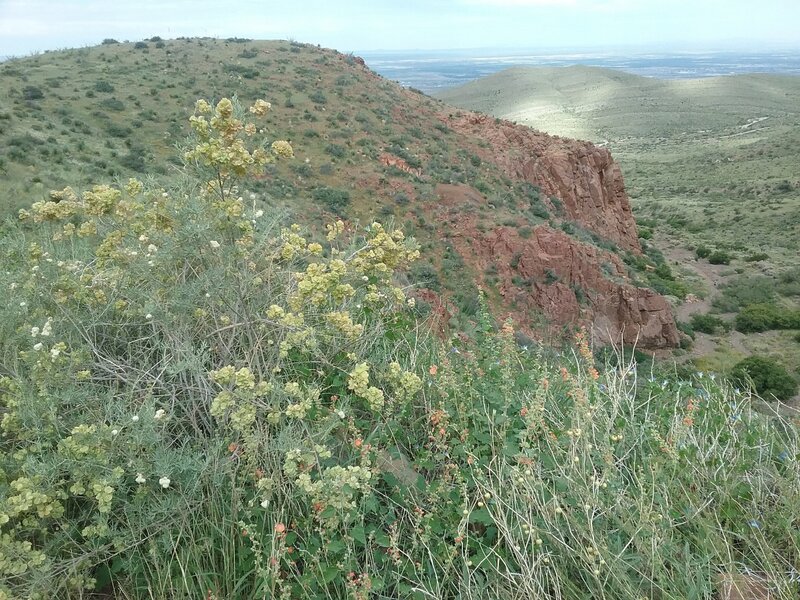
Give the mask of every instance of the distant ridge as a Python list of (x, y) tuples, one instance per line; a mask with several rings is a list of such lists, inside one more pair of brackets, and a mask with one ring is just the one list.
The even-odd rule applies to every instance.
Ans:
[(610, 138), (649, 136), (702, 131), (723, 123), (746, 124), (746, 118), (779, 117), (800, 111), (800, 77), (788, 75), (739, 75), (694, 79), (655, 79), (600, 67), (573, 66), (569, 67), (514, 67), (457, 87), (438, 92), (435, 96), (448, 103), (526, 124), (554, 134), (589, 139), (600, 142)]

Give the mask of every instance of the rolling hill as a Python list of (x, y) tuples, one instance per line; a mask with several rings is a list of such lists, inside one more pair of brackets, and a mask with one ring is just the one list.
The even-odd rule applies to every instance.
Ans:
[(97, 47), (51, 53), (10, 61), (0, 66), (0, 207), (8, 214), (35, 201), (47, 200), (49, 190), (150, 174), (169, 181), (182, 180), (181, 146), (189, 131), (187, 123), (196, 99), (235, 96), (245, 105), (263, 96), (273, 103), (265, 128), (273, 139), (290, 139), (296, 158), (267, 168), (240, 193), (261, 210), (315, 226), (336, 216), (355, 224), (392, 220), (420, 241), (428, 263), (411, 272), (411, 283), (426, 289), (427, 304), (447, 329), (467, 330), (478, 305), (478, 286), (483, 286), (498, 317), (513, 316), (528, 335), (558, 335), (579, 325), (598, 323), (597, 335), (605, 341), (624, 335), (630, 343), (642, 332), (641, 346), (674, 347), (679, 339), (666, 301), (645, 286), (669, 287), (672, 281), (660, 255), (644, 256), (618, 169), (608, 151), (589, 144), (557, 139), (506, 123), (486, 121), (390, 82), (369, 70), (360, 58), (299, 43), (204, 39), (152, 40), (132, 44), (108, 43)]

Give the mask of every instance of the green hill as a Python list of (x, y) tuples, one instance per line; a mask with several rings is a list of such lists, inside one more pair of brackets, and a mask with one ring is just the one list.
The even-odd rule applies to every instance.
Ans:
[[(573, 227), (569, 217), (538, 188), (502, 167), (483, 138), (461, 123), (459, 112), (425, 95), (401, 88), (370, 71), (359, 58), (305, 44), (243, 40), (187, 39), (163, 41), (159, 39), (133, 44), (112, 43), (12, 60), (0, 66), (0, 208), (7, 215), (48, 197), (50, 190), (151, 175), (176, 183), (185, 178), (180, 148), (189, 133), (187, 123), (198, 97), (213, 101), (233, 94), (245, 105), (265, 96), (274, 106), (263, 126), (272, 139), (290, 139), (295, 159), (268, 166), (239, 192), (251, 205), (265, 212), (319, 227), (333, 215), (366, 224), (375, 219), (395, 222), (424, 246), (427, 264), (416, 266), (409, 282), (435, 291), (433, 309), (449, 304), (442, 317), (446, 327), (471, 329), (477, 307), (477, 285), (486, 280), (491, 306), (499, 312), (513, 310), (515, 318), (541, 333), (540, 323), (548, 320), (527, 303), (537, 285), (582, 289), (583, 274), (573, 283), (566, 256), (562, 283), (552, 276), (493, 271), (482, 259), (455, 248), (454, 236), (465, 219), (481, 233), (509, 226), (527, 233), (540, 224), (564, 231), (578, 244), (605, 245), (603, 252), (622, 254), (614, 244)], [(439, 184), (467, 184), (478, 190), (477, 201), (445, 206), (436, 193)], [(630, 264), (630, 279), (645, 287), (657, 279), (644, 263), (654, 268), (664, 261), (656, 255)], [(575, 312), (591, 313), (589, 304), (573, 302)], [(595, 260), (596, 282), (608, 279)], [(506, 291), (500, 293), (499, 278), (507, 278)], [(638, 246), (633, 230), (629, 242)]]
[[(607, 168), (591, 172), (620, 181), (607, 153), (577, 142), (564, 143), (471, 113), (447, 120), (456, 110), (384, 82), (349, 55), (285, 42), (157, 40), (53, 54), (3, 64), (3, 139), (21, 140), (4, 147), (3, 209), (38, 200), (2, 225), (0, 284), (0, 599), (327, 600), (601, 598), (612, 600), (735, 600), (737, 593), (794, 600), (800, 590), (800, 440), (796, 411), (775, 402), (794, 392), (796, 382), (771, 360), (741, 363), (732, 380), (659, 363), (624, 348), (596, 350), (586, 329), (566, 328), (558, 348), (520, 338), (516, 321), (489, 312), (500, 284), (476, 292), (476, 270), (447, 238), (448, 228), (469, 225), (462, 237), (493, 243), (507, 260), (485, 265), (486, 283), (547, 261), (553, 250), (597, 259), (564, 263), (588, 279), (608, 270), (607, 298), (646, 291), (612, 284), (629, 278), (613, 244), (568, 220), (558, 198), (503, 175), (490, 160), (496, 142), (516, 138), (554, 151), (562, 173), (592, 164), (573, 155), (586, 151)], [(666, 262), (628, 251), (631, 272), (680, 288)], [(548, 271), (545, 283), (523, 280), (522, 287), (551, 290), (554, 304), (581, 295)], [(458, 299), (474, 304), (468, 319), (443, 324)], [(783, 317), (763, 307), (750, 311), (749, 327)], [(72, 186), (48, 196), (41, 190), (58, 178)], [(448, 181), (449, 196), (429, 195), (436, 181)], [(447, 304), (424, 307), (436, 286)], [(388, 223), (356, 223), (377, 213)], [(483, 238), (484, 227), (504, 235)]]
[[(679, 264), (694, 293), (707, 300), (678, 308), (678, 317), (688, 321), (693, 314), (711, 309), (727, 318), (749, 302), (774, 302), (787, 310), (797, 309), (799, 299), (797, 259), (800, 252), (800, 183), (796, 150), (800, 145), (800, 78), (791, 76), (745, 75), (694, 80), (657, 80), (599, 68), (578, 66), (566, 68), (513, 68), (443, 92), (438, 96), (446, 102), (520, 122), (552, 134), (585, 138), (610, 148), (622, 167), (637, 220), (675, 267)], [(767, 352), (800, 368), (800, 350), (790, 329), (743, 337), (739, 333), (708, 335), (701, 333), (693, 353), (703, 367), (726, 368), (750, 352)], [(716, 250), (730, 267), (693, 260), (696, 248), (705, 256)], [(762, 296), (740, 297), (743, 288), (763, 289)]]

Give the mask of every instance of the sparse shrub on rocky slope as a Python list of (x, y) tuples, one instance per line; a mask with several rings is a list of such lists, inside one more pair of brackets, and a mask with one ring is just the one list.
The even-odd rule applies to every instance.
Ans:
[(299, 227), (281, 228), (238, 196), (237, 183), (256, 166), (293, 152), (288, 142), (261, 144), (248, 122), (270, 109), (260, 100), (246, 112), (224, 99), (213, 108), (201, 100), (192, 121), (196, 139), (185, 157), (196, 178), (177, 188), (130, 182), (122, 189), (101, 185), (81, 194), (67, 189), (32, 207), (1, 241), (5, 267), (0, 276), (0, 414), (0, 598), (80, 598), (93, 589), (122, 598), (413, 598), (712, 598), (722, 576), (760, 577), (777, 598), (797, 598), (800, 563), (800, 442), (795, 424), (751, 411), (748, 397), (711, 378), (640, 380), (632, 364), (596, 365), (585, 332), (577, 334), (574, 349), (551, 364), (539, 349), (518, 347), (512, 322), (496, 327), (482, 301), (477, 307), (474, 342), (431, 338), (416, 318), (413, 293), (398, 286), (398, 276), (419, 254), (414, 241), (376, 223), (356, 232), (335, 221), (318, 243)]

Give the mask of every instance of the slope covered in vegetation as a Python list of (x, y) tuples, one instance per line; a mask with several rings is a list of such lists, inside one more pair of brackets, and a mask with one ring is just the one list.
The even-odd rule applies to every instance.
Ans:
[[(355, 57), (298, 43), (195, 39), (155, 40), (133, 44), (109, 44), (24, 58), (0, 64), (0, 207), (9, 215), (37, 200), (46, 200), (50, 189), (153, 175), (174, 183), (186, 177), (173, 149), (188, 135), (187, 121), (197, 96), (214, 99), (233, 94), (247, 104), (266, 94), (282, 117), (266, 116), (265, 126), (277, 136), (292, 140), (294, 159), (264, 167), (239, 190), (248, 207), (320, 230), (329, 219), (343, 218), (351, 222), (392, 221), (419, 241), (425, 257), (408, 274), (409, 281), (428, 290), (423, 299), (446, 330), (468, 331), (474, 328), (478, 286), (485, 288), (490, 309), (499, 319), (512, 314), (528, 337), (568, 338), (581, 325), (600, 324), (590, 333), (659, 348), (675, 346), (679, 338), (666, 301), (642, 288), (654, 287), (658, 293), (683, 293), (661, 255), (639, 241), (619, 170), (608, 152), (590, 145), (556, 139), (505, 123), (486, 122), (476, 129), (472, 116), (380, 78)], [(446, 193), (449, 185), (461, 185), (459, 202)]]
[(539, 346), (519, 347), (510, 320), (497, 327), (481, 302), (472, 341), (431, 336), (401, 278), (420, 256), (416, 241), (378, 223), (356, 228), (334, 220), (317, 243), (302, 227), (281, 228), (272, 217), (238, 197), (247, 177), (297, 153), (288, 142), (259, 134), (270, 107), (258, 100), (246, 110), (224, 98), (216, 105), (196, 103), (184, 180), (97, 186), (82, 193), (66, 189), (24, 211), (22, 223), (9, 223), (0, 242), (6, 268), (0, 276), (0, 354), (4, 376), (0, 386), (0, 598), (80, 598), (96, 592), (121, 598), (415, 598), (709, 598), (732, 585), (768, 589), (779, 598), (796, 598), (800, 563), (800, 444), (796, 423), (752, 410), (750, 396), (715, 380), (641, 379), (632, 364), (596, 365), (585, 332), (553, 363)]

